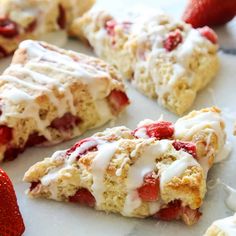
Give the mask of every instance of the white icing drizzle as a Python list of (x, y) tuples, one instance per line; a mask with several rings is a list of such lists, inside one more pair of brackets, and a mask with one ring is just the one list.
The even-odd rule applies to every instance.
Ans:
[[(154, 170), (156, 166), (156, 160), (165, 153), (166, 153), (168, 149), (172, 146), (171, 141), (167, 140), (161, 140), (146, 148), (142, 153), (138, 160), (130, 167), (126, 181), (127, 195), (124, 206), (123, 210), (123, 214), (129, 216), (131, 216), (133, 211), (138, 207), (140, 206), (141, 202), (136, 192), (137, 192), (136, 189), (142, 185), (144, 177), (146, 174)], [(142, 146), (138, 145), (137, 144), (136, 150), (135, 150), (131, 153), (131, 157), (136, 155), (138, 150)], [(151, 140), (147, 140), (148, 143)]]
[(213, 225), (214, 225), (219, 228), (228, 236), (235, 236), (236, 234), (236, 214), (233, 215), (233, 216), (218, 220), (214, 222), (213, 221)]
[(93, 183), (91, 187), (94, 196), (96, 200), (96, 206), (98, 206), (99, 207), (102, 202), (103, 204), (103, 194), (105, 190), (104, 178), (105, 172), (109, 164), (111, 159), (116, 151), (119, 144), (119, 142), (116, 142), (112, 143), (105, 143), (101, 145), (98, 146), (98, 153), (93, 160), (93, 161), (91, 165), (91, 171), (93, 178)]
[(160, 184), (161, 190), (163, 189), (165, 184), (169, 182), (173, 177), (177, 177), (181, 176), (186, 169), (192, 166), (199, 166), (199, 163), (189, 154), (185, 152), (181, 151), (179, 152), (181, 152), (180, 157), (181, 155), (181, 158), (173, 162), (168, 166), (165, 166), (165, 167), (162, 172), (161, 170), (160, 179)]
[(139, 138), (145, 138), (143, 139), (148, 138), (149, 138), (149, 137), (146, 132), (146, 128), (145, 127), (141, 127), (143, 128), (139, 128), (135, 133), (135, 136)]

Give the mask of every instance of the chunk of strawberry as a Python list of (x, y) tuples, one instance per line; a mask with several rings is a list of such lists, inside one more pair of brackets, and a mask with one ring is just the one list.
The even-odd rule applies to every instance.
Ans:
[(110, 20), (105, 23), (105, 28), (108, 34), (109, 35), (113, 37), (114, 35), (115, 37), (115, 28), (117, 24), (118, 23), (114, 20)]
[(182, 150), (188, 153), (194, 157), (195, 158), (197, 158), (197, 154), (196, 145), (194, 143), (190, 142), (174, 141), (172, 144), (177, 151), (180, 150)]
[(182, 17), (184, 21), (190, 24), (195, 28), (206, 26), (214, 26), (224, 24), (231, 20), (236, 14), (236, 1), (234, 0), (226, 0), (219, 2), (219, 0), (189, 0), (185, 10)]
[(65, 131), (69, 130), (78, 125), (81, 121), (81, 119), (80, 118), (75, 116), (68, 112), (62, 116), (62, 117), (54, 119), (51, 123), (50, 127), (57, 129), (60, 131)]
[(10, 161), (14, 160), (17, 156), (25, 150), (25, 148), (23, 147), (21, 148), (11, 147), (12, 146), (8, 147), (4, 154), (4, 158), (3, 161)]
[(25, 32), (29, 33), (33, 32), (36, 28), (37, 24), (37, 20), (36, 19), (34, 20), (30, 23), (29, 24), (25, 29)]
[(171, 51), (175, 49), (183, 40), (182, 36), (180, 32), (181, 31), (177, 29), (177, 30), (170, 32), (167, 37), (163, 42), (163, 46), (166, 50), (170, 52)]
[[(0, 57), (4, 57), (8, 56), (8, 54), (6, 50), (1, 46), (0, 47)], [(2, 113), (2, 112), (1, 111), (1, 113)]]
[(40, 181), (36, 181), (38, 182), (31, 182), (30, 189), (29, 187), (30, 191), (31, 191), (37, 187), (40, 183)]
[(12, 140), (12, 128), (10, 128), (4, 125), (0, 125), (0, 145), (6, 145), (8, 143)]
[(0, 222), (0, 235), (3, 236), (21, 236), (25, 230), (23, 219), (21, 215), (17, 201), (16, 195), (12, 184), (11, 181), (5, 172), (1, 169), (0, 170)]
[(133, 134), (136, 138), (136, 135), (135, 135), (138, 130), (141, 129), (145, 128), (146, 130), (146, 135), (150, 137), (151, 138), (155, 138), (159, 140), (164, 139), (168, 139), (172, 137), (174, 133), (174, 127), (173, 123), (165, 121), (161, 121), (154, 123), (147, 125), (146, 125), (139, 127), (133, 131)]
[(59, 14), (57, 19), (57, 23), (60, 27), (61, 29), (65, 29), (66, 27), (66, 13), (64, 8), (60, 3), (58, 7), (59, 11)]
[(12, 38), (18, 35), (19, 34), (18, 31), (17, 24), (9, 19), (5, 18), (0, 18), (0, 35), (6, 38)]
[(217, 44), (218, 40), (218, 38), (215, 32), (210, 28), (206, 26), (202, 28), (199, 28), (198, 30), (203, 37), (204, 37), (214, 44)]
[(110, 104), (116, 112), (120, 112), (121, 111), (128, 105), (129, 105), (130, 101), (129, 103), (129, 98), (127, 96), (125, 92), (117, 90), (114, 90), (109, 94), (108, 99), (108, 100)]
[(141, 197), (142, 201), (156, 201), (159, 199), (160, 187), (160, 182), (158, 178), (154, 178), (152, 174), (153, 173), (147, 174), (144, 178), (144, 182), (142, 186), (137, 189), (140, 199)]
[(82, 188), (78, 190), (75, 194), (75, 195), (69, 197), (69, 201), (72, 202), (81, 204), (86, 205), (90, 207), (94, 207), (96, 202), (95, 198), (94, 197), (90, 192), (90, 191), (84, 188)]
[(157, 219), (166, 221), (177, 220), (182, 219), (187, 225), (191, 225), (197, 222), (199, 219), (201, 215), (201, 214), (199, 211), (199, 209), (191, 209), (190, 207), (186, 206), (182, 206), (182, 204), (180, 200), (176, 200), (169, 203), (164, 207), (157, 212), (153, 217)]
[(78, 142), (67, 151), (67, 155), (69, 155), (77, 149), (80, 148), (80, 151), (78, 153), (78, 158), (81, 155), (83, 155), (90, 151), (94, 151), (97, 150), (97, 146), (98, 144), (96, 140), (92, 138), (87, 138), (83, 139)]

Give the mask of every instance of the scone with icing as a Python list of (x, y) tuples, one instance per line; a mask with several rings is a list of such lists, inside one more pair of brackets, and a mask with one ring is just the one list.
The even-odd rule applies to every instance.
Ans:
[(81, 15), (93, 5), (94, 0), (74, 0), (76, 1), (68, 0), (1, 0), (0, 3), (0, 57), (8, 55), (14, 51), (22, 40), (29, 39), (37, 39), (47, 33), (67, 29), (75, 18)]
[(235, 236), (236, 234), (236, 214), (234, 214), (234, 216), (229, 217), (214, 221), (210, 227), (208, 229), (204, 235), (205, 236)]
[(146, 120), (142, 121), (134, 131), (124, 126), (107, 129), (103, 132), (97, 133), (90, 137), (79, 141), (69, 149), (55, 152), (51, 157), (35, 164), (25, 174), (24, 181), (32, 184), (27, 192), (30, 197), (42, 197), (59, 201), (81, 203), (102, 211), (118, 213), (128, 217), (152, 217), (163, 220), (183, 220), (186, 224), (191, 225), (197, 222), (201, 214), (199, 210), (202, 204), (206, 191), (206, 179), (208, 171), (217, 156), (224, 147), (225, 141), (224, 123), (221, 118), (219, 110), (215, 108), (210, 108), (199, 111), (195, 111), (173, 124), (171, 122)]
[(129, 103), (125, 90), (124, 85), (117, 71), (112, 67), (98, 59), (71, 51), (67, 51), (43, 42), (27, 40), (20, 44), (19, 48), (15, 53), (11, 64), (0, 77), (0, 160), (10, 160), (14, 158), (27, 147), (40, 144), (47, 145), (58, 143), (64, 140), (70, 139), (81, 134), (87, 130), (101, 125), (112, 119), (121, 113)]
[(96, 54), (116, 66), (122, 73), (125, 78), (131, 81), (134, 86), (140, 91), (151, 98), (157, 99), (158, 103), (177, 114), (182, 114), (190, 108), (194, 101), (198, 91), (205, 87), (213, 78), (216, 74), (218, 69), (217, 44), (217, 38), (214, 32), (210, 28), (194, 29), (189, 25), (181, 21), (175, 21), (161, 12), (153, 11), (134, 12), (122, 18), (114, 17), (107, 12), (93, 9), (74, 21), (70, 33), (87, 42), (94, 48)]

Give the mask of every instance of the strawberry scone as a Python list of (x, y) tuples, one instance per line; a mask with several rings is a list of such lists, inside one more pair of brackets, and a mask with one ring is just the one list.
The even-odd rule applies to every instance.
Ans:
[(53, 32), (66, 29), (70, 26), (73, 20), (77, 17), (81, 15), (93, 5), (94, 0), (86, 0), (88, 1), (78, 0), (74, 1), (70, 0), (4, 0), (0, 0), (0, 57), (9, 55), (15, 50), (20, 42), (26, 39), (37, 39), (47, 33)]
[(176, 114), (182, 114), (190, 108), (194, 101), (198, 91), (205, 87), (212, 79), (216, 74), (218, 69), (217, 44), (217, 37), (211, 28), (206, 27), (199, 29), (194, 29), (189, 25), (181, 21), (176, 21), (161, 12), (153, 11), (134, 12), (122, 18), (116, 18), (105, 11), (97, 10), (93, 9), (74, 21), (71, 28), (70, 33), (89, 43), (94, 49), (96, 54), (116, 66), (122, 73), (125, 78), (131, 81), (134, 86), (148, 97), (156, 99), (160, 104)]
[(229, 217), (214, 221), (210, 227), (208, 229), (204, 235), (205, 236), (235, 236), (236, 234), (236, 214), (233, 216)]
[(0, 77), (0, 160), (10, 160), (14, 158), (27, 147), (40, 144), (47, 145), (58, 143), (64, 140), (70, 139), (81, 134), (87, 130), (99, 126), (112, 119), (121, 113), (129, 103), (122, 80), (116, 70), (101, 60), (71, 51), (67, 51), (43, 42), (27, 40), (20, 44), (19, 48), (15, 53), (11, 64)]
[[(189, 225), (196, 223), (201, 215), (199, 209), (202, 204), (206, 190), (206, 178), (207, 172), (215, 158), (224, 147), (225, 141), (224, 123), (221, 118), (219, 111), (215, 107), (199, 111), (195, 111), (173, 124), (171, 122), (146, 120), (142, 121), (134, 131), (123, 126), (107, 129), (103, 132), (97, 133), (90, 137), (79, 141), (69, 149), (55, 152), (50, 158), (45, 158), (42, 162), (38, 162), (27, 171), (23, 180), (32, 184), (27, 192), (30, 197), (42, 197), (59, 201), (73, 202), (87, 205), (96, 209), (108, 212), (120, 213), (124, 216), (141, 218), (150, 217), (163, 220), (182, 220)], [(182, 136), (182, 132), (186, 133), (186, 136)]]

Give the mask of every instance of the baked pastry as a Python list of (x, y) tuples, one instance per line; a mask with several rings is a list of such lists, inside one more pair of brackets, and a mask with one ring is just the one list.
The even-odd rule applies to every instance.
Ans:
[[(198, 111), (194, 111), (187, 116), (177, 121), (175, 125), (170, 122), (145, 120), (138, 125), (137, 129), (131, 130), (123, 126), (111, 128), (79, 141), (69, 149), (55, 152), (51, 157), (35, 164), (25, 173), (24, 180), (32, 185), (27, 192), (30, 197), (42, 197), (59, 201), (75, 202), (85, 204), (98, 210), (119, 213), (128, 217), (152, 217), (163, 220), (172, 220), (181, 219), (188, 225), (196, 223), (201, 215), (199, 208), (202, 204), (206, 189), (206, 174), (212, 163), (207, 159), (212, 160), (224, 146), (225, 135), (223, 122), (219, 112), (215, 107)], [(189, 136), (182, 136), (182, 132)], [(204, 163), (204, 168), (200, 165)]]
[(74, 1), (70, 0), (4, 0), (0, 0), (0, 56), (6, 56), (12, 53), (17, 47), (20, 42), (26, 39), (37, 39), (43, 35), (47, 33), (61, 30), (69, 27), (73, 20), (74, 19), (79, 16), (87, 10), (92, 6), (95, 0), (86, 0), (88, 1), (78, 0)]
[(23, 151), (26, 147), (38, 144), (48, 145), (53, 144), (70, 139), (81, 134), (87, 130), (99, 126), (112, 119), (121, 113), (129, 103), (122, 80), (116, 70), (101, 60), (71, 51), (67, 51), (43, 42), (27, 40), (20, 44), (19, 49), (15, 52), (11, 64), (0, 77), (0, 105), (1, 109), (0, 122), (0, 160), (10, 160), (16, 157), (18, 153)]
[(229, 217), (214, 221), (210, 227), (208, 229), (204, 235), (205, 236), (235, 236), (236, 234), (236, 214), (234, 214), (234, 216)]
[(151, 98), (157, 99), (158, 103), (175, 113), (181, 115), (190, 108), (195, 99), (197, 92), (206, 86), (216, 74), (218, 69), (217, 44), (217, 38), (214, 32), (210, 28), (194, 29), (189, 25), (181, 21), (175, 21), (163, 13), (157, 11), (135, 12), (122, 18), (115, 18), (105, 11), (97, 10), (93, 9), (74, 21), (71, 28), (70, 33), (89, 43), (93, 47), (96, 54), (116, 66), (127, 79), (140, 91)]

